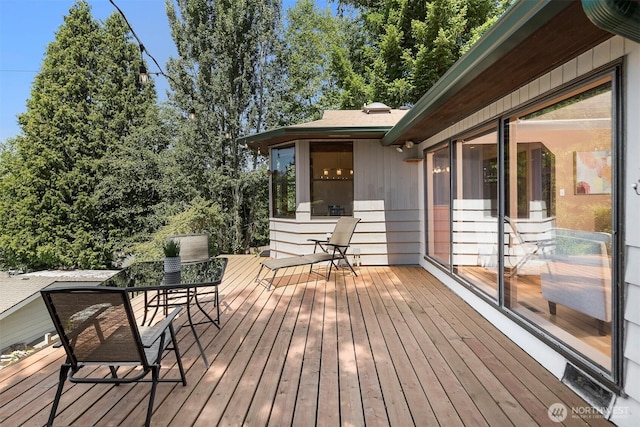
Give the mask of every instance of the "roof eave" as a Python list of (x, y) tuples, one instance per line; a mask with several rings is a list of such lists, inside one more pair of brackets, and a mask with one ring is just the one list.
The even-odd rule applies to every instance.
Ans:
[(386, 146), (394, 144), (402, 137), (406, 130), (460, 92), (467, 84), (501, 59), (522, 41), (533, 34), (557, 14), (566, 7), (569, 2), (544, 0), (540, 1), (524, 1), (516, 3), (509, 9), (505, 13), (469, 51), (458, 60), (391, 130), (382, 138), (382, 144)]
[(268, 131), (244, 137), (238, 138), (237, 142), (257, 150), (267, 149), (271, 146), (302, 139), (381, 139), (385, 134), (391, 130), (392, 126), (370, 126), (358, 127), (342, 126), (312, 127), (290, 126), (278, 128)]

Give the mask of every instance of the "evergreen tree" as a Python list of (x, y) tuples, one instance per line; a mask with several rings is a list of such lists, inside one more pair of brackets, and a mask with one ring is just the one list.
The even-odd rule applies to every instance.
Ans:
[(270, 106), (272, 112), (276, 117), (274, 122), (281, 126), (306, 122), (319, 119), (324, 110), (337, 108), (339, 104), (339, 93), (336, 80), (332, 73), (331, 66), (332, 51), (340, 46), (344, 36), (343, 19), (332, 16), (330, 9), (322, 11), (317, 8), (313, 0), (300, 0), (287, 11), (286, 27), (276, 55), (277, 68), (281, 77), (275, 79), (271, 88), (272, 94), (276, 94)]
[(99, 180), (94, 194), (98, 213), (95, 224), (95, 230), (108, 244), (111, 250), (121, 250), (130, 238), (141, 234), (146, 235), (154, 230), (158, 223), (149, 219), (163, 199), (159, 188), (163, 179), (160, 155), (170, 144), (167, 128), (160, 121), (154, 86), (152, 80), (143, 85), (138, 82), (138, 71), (140, 63), (140, 48), (128, 39), (128, 27), (119, 14), (112, 14), (102, 26), (102, 41), (98, 67), (102, 81), (96, 88), (96, 109), (93, 129), (95, 138), (105, 150), (98, 163)]
[(243, 252), (251, 241), (256, 219), (265, 216), (256, 210), (264, 210), (266, 201), (251, 200), (255, 190), (250, 187), (260, 180), (247, 175), (264, 174), (252, 169), (253, 154), (235, 142), (237, 137), (266, 130), (266, 103), (268, 63), (272, 56), (276, 30), (279, 25), (281, 1), (245, 0), (226, 2), (211, 0), (179, 0), (166, 2), (172, 34), (180, 58), (170, 60), (168, 66), (171, 84), (175, 92), (171, 101), (185, 113), (191, 110), (195, 111), (195, 121), (181, 133), (179, 143), (184, 145), (191, 154), (182, 163), (184, 173), (192, 178), (192, 185), (199, 190), (202, 197), (218, 204), (225, 218), (222, 251), (234, 253)]
[(379, 101), (393, 107), (412, 105), (437, 81), (488, 27), (488, 23), (493, 23), (509, 4), (509, 0), (342, 0), (342, 4), (354, 6), (360, 13), (353, 21), (359, 23), (363, 31), (371, 35), (373, 42), (365, 41), (360, 51), (364, 52), (364, 56), (354, 57), (349, 53), (358, 49), (336, 51), (334, 65), (343, 93), (342, 106), (353, 108), (372, 101)]
[(128, 135), (147, 116), (148, 108), (155, 100), (152, 88), (140, 89), (135, 81), (140, 61), (135, 45), (127, 42), (127, 32), (119, 20), (111, 17), (103, 28), (94, 20), (86, 1), (80, 0), (72, 8), (47, 49), (41, 70), (35, 78), (26, 112), (19, 116), (22, 133), (3, 154), (2, 180), (0, 186), (3, 219), (0, 234), (0, 264), (30, 268), (72, 267), (91, 268), (108, 266), (111, 259), (113, 230), (126, 225), (128, 219), (112, 212), (122, 208), (122, 201), (114, 202), (112, 191), (124, 183), (107, 181), (115, 169), (112, 160), (120, 157)]

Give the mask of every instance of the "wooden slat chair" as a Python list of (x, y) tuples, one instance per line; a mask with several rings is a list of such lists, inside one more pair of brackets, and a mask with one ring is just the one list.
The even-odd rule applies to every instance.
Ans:
[[(340, 217), (337, 222), (333, 232), (328, 240), (307, 239), (311, 241), (315, 242), (314, 253), (300, 256), (277, 259), (266, 260), (261, 262), (261, 267), (255, 280), (270, 289), (273, 282), (279, 269), (297, 266), (310, 265), (310, 274), (314, 266), (312, 265), (323, 262), (330, 262), (326, 280), (329, 280), (331, 273), (333, 267), (339, 268), (339, 263), (345, 263), (357, 277), (357, 274), (347, 257), (346, 254), (356, 227), (360, 220), (359, 218), (345, 217)], [(264, 267), (274, 272), (270, 280), (260, 277)]]
[[(117, 288), (101, 287), (69, 287), (67, 288), (45, 288), (41, 293), (66, 354), (66, 361), (60, 368), (59, 383), (47, 425), (53, 424), (66, 379), (74, 383), (107, 383), (117, 385), (144, 381), (152, 383), (145, 425), (150, 425), (157, 382), (181, 382), (186, 386), (186, 379), (172, 322), (179, 312), (180, 308), (173, 311), (170, 315), (153, 327), (138, 327), (126, 290)], [(161, 358), (164, 350), (174, 350), (180, 373), (180, 379), (160, 379)], [(90, 371), (97, 366), (109, 367), (110, 376), (103, 371), (101, 376), (85, 376), (82, 367), (92, 366), (86, 370)], [(118, 371), (121, 367), (127, 370), (120, 377)]]

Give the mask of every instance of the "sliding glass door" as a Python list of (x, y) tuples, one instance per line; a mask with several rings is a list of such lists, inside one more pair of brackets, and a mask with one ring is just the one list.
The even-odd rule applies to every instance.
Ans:
[(589, 366), (613, 377), (616, 369), (616, 309), (619, 296), (615, 293), (619, 252), (616, 240), (616, 181), (621, 172), (616, 167), (616, 106), (615, 73), (611, 72), (503, 117), (496, 117), (495, 123), (457, 137), (426, 152), (427, 218), (427, 257), (447, 268), (450, 273), (475, 292), (494, 303), (504, 312), (538, 331), (543, 339), (553, 341)]

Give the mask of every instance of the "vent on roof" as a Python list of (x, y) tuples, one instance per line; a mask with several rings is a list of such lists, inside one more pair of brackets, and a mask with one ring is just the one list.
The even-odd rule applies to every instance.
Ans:
[(391, 112), (391, 108), (384, 104), (379, 102), (375, 102), (368, 105), (365, 104), (363, 107), (363, 111), (368, 114), (373, 113), (389, 113)]

